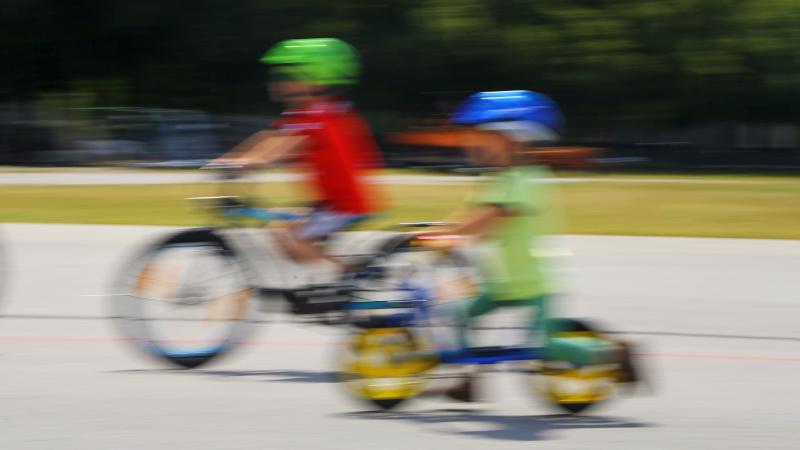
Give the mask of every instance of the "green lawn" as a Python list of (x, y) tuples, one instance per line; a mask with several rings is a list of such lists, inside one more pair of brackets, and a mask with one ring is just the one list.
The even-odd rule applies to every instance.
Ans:
[[(601, 175), (568, 174), (561, 176), (589, 178), (592, 182), (559, 184), (559, 193), (567, 218), (565, 232), (577, 234), (601, 234), (769, 238), (800, 239), (800, 180), (794, 177), (742, 176)], [(92, 223), (121, 224), (196, 225), (208, 222), (208, 216), (183, 198), (218, 194), (218, 186), (206, 184), (191, 185), (81, 186), (0, 186), (0, 220), (7, 222)], [(443, 185), (384, 185), (394, 207), (394, 214), (375, 226), (401, 221), (437, 219), (460, 207), (470, 190), (477, 189), (476, 184), (460, 183)], [(242, 189), (269, 198), (272, 204), (287, 205), (300, 200), (289, 183), (269, 183)], [(652, 179), (713, 180), (710, 184), (669, 183), (651, 183)]]

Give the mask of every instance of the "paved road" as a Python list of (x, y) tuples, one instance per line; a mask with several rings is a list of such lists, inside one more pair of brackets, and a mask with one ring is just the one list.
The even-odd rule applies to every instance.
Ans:
[(115, 337), (102, 296), (112, 273), (127, 253), (163, 228), (43, 225), (5, 225), (1, 231), (13, 262), (9, 276), (13, 281), (2, 307), (6, 317), (0, 320), (0, 427), (0, 449), (387, 449), (665, 449), (795, 449), (800, 439), (800, 421), (795, 404), (800, 398), (800, 305), (797, 270), (800, 265), (800, 241), (598, 237), (567, 237), (575, 257), (564, 262), (563, 277), (570, 288), (562, 303), (566, 311), (605, 319), (606, 324), (640, 341), (653, 379), (654, 393), (608, 404), (584, 419), (560, 417), (527, 396), (522, 376), (500, 372), (488, 375), (484, 394), (487, 401), (465, 407), (433, 399), (419, 401), (398, 413), (374, 414), (346, 398), (331, 378), (333, 344), (341, 338), (340, 330), (280, 322), (267, 325), (253, 343), (219, 364), (194, 372), (168, 370), (127, 350)]

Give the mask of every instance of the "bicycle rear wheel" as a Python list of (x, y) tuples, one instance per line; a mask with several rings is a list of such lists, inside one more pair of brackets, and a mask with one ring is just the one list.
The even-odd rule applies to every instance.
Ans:
[(214, 229), (193, 229), (180, 232), (152, 245), (126, 266), (116, 282), (112, 299), (112, 312), (122, 334), (139, 349), (152, 356), (184, 368), (198, 367), (228, 352), (247, 337), (252, 327), (255, 293), (248, 270), (238, 257), (235, 250)]
[[(621, 369), (619, 363), (592, 364), (581, 366), (576, 366), (565, 361), (553, 360), (545, 360), (532, 363), (539, 366), (531, 380), (535, 390), (552, 405), (570, 414), (579, 414), (596, 405), (606, 401), (615, 395), (621, 375)], [(557, 319), (561, 324), (560, 330), (553, 335), (553, 339), (564, 338), (591, 338), (603, 340), (608, 339), (597, 331), (589, 324), (580, 320), (572, 319)]]

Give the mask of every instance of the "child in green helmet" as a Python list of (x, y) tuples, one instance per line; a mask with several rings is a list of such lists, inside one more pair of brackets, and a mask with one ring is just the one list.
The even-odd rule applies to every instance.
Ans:
[(363, 220), (379, 210), (381, 203), (367, 176), (370, 171), (381, 167), (381, 158), (367, 124), (344, 97), (344, 92), (357, 82), (359, 71), (358, 55), (352, 47), (339, 39), (297, 39), (281, 42), (268, 51), (259, 61), (270, 66), (271, 74), (269, 88), (272, 98), (283, 103), (286, 107), (280, 118), (267, 130), (257, 133), (214, 162), (252, 167), (265, 166), (280, 160), (293, 160), (306, 174), (315, 206), (307, 219), (289, 228), (286, 238), (277, 240), (290, 257), (298, 261), (312, 262), (326, 259), (322, 250), (316, 243), (330, 234)]

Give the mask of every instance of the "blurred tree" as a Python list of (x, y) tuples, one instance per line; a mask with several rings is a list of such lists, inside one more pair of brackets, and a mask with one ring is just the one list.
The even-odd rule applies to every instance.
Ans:
[[(93, 90), (88, 80), (114, 80), (136, 104), (234, 111), (267, 111), (274, 107), (263, 94), (266, 69), (255, 61), (272, 43), (291, 37), (336, 36), (352, 42), (362, 53), (364, 65), (363, 83), (356, 94), (365, 109), (377, 111), (420, 111), (426, 107), (421, 92), (527, 88), (552, 93), (564, 106), (572, 121), (591, 123), (638, 120), (688, 122), (726, 120), (799, 120), (797, 102), (800, 92), (800, 2), (794, 0), (470, 0), (296, 0), (289, 2), (263, 0), (215, 1), (140, 0), (136, 2), (116, 0), (3, 0), (0, 31), (6, 64), (0, 74), (0, 101), (29, 100), (46, 91), (61, 92), (77, 85), (83, 90)], [(107, 89), (107, 84), (99, 83), (96, 90)]]

